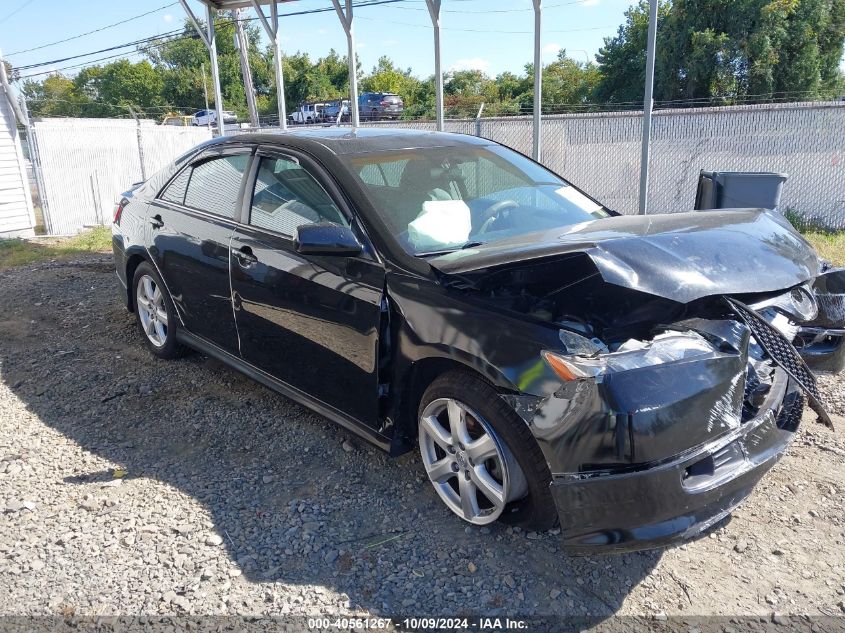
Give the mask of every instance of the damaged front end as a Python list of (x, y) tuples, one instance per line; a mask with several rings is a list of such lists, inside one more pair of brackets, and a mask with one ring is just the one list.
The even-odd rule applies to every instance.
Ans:
[(810, 247), (783, 219), (765, 212), (743, 211), (676, 217), (595, 221), (565, 232), (447, 256), (432, 261), (446, 287), (481, 300), (544, 328), (558, 328), (558, 341), (542, 350), (540, 367), (528, 360), (513, 382), (519, 388), (500, 395), (529, 426), (549, 466), (565, 544), (572, 549), (628, 550), (656, 547), (697, 535), (724, 517), (751, 492), (756, 483), (781, 456), (796, 432), (807, 401), (826, 425), (832, 424), (820, 401), (814, 377), (799, 353), (836, 371), (842, 367), (845, 320), (845, 273), (826, 269)]
[(818, 307), (816, 318), (800, 323), (795, 340), (795, 346), (810, 368), (815, 371), (837, 373), (845, 369), (845, 268), (830, 270), (816, 277), (811, 287)]
[[(589, 354), (546, 353), (546, 362), (561, 379), (561, 388), (548, 397), (509, 394), (503, 396), (529, 424), (553, 472), (552, 492), (558, 507), (565, 544), (571, 548), (624, 550), (654, 547), (694, 536), (719, 520), (749, 494), (758, 480), (779, 459), (798, 427), (805, 397), (799, 384), (770, 355), (740, 317), (728, 318), (689, 318), (663, 326), (649, 341), (633, 340)], [(569, 331), (561, 338), (574, 344)]]

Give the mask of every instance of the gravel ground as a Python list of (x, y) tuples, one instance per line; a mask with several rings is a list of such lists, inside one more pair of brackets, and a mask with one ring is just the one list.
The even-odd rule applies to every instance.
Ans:
[(842, 614), (845, 609), (845, 512), (845, 391), (841, 380), (823, 377), (822, 386), (839, 423), (835, 433), (807, 419), (789, 452), (729, 521), (704, 538), (670, 550), (614, 556), (570, 557), (561, 550), (557, 533), (527, 533), (502, 527), (468, 528), (440, 505), (416, 454), (392, 460), (342, 429), (198, 353), (174, 362), (157, 361), (144, 350), (132, 318), (119, 303), (110, 257), (97, 255), (70, 262), (54, 262), (0, 272), (0, 588), (0, 615), (205, 614), (266, 614), (553, 615), (607, 617), (616, 613), (662, 618), (663, 614), (708, 615)]

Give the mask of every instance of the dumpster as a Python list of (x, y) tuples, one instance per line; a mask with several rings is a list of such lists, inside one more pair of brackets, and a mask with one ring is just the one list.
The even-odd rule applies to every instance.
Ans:
[(719, 172), (701, 170), (696, 195), (695, 210), (738, 208), (754, 208), (777, 209), (783, 185), (787, 178), (787, 174), (762, 172)]

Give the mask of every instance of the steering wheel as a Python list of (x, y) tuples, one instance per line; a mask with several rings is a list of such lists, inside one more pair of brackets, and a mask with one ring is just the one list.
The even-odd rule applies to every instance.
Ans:
[(477, 235), (485, 234), (500, 217), (504, 218), (508, 217), (507, 211), (519, 207), (518, 203), (512, 200), (503, 200), (493, 204), (484, 211), (482, 215), (483, 221)]

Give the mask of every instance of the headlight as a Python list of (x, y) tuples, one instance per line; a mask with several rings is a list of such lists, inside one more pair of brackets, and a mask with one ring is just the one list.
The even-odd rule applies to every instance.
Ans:
[(548, 351), (542, 352), (543, 358), (553, 371), (563, 380), (576, 380), (582, 378), (599, 376), (621, 371), (625, 371), (686, 360), (717, 356), (718, 352), (705, 338), (693, 332), (665, 332), (646, 342), (630, 339), (612, 353), (599, 353), (592, 356), (571, 355)]

